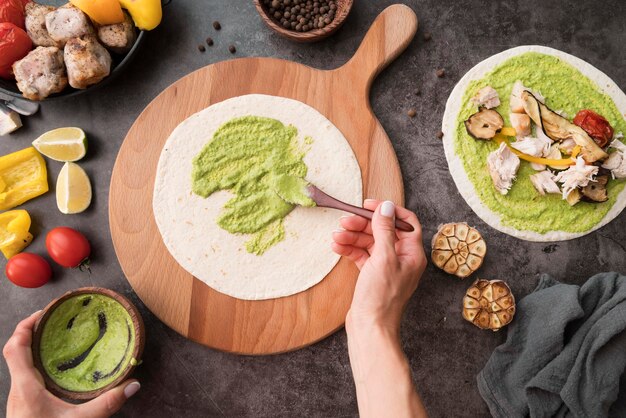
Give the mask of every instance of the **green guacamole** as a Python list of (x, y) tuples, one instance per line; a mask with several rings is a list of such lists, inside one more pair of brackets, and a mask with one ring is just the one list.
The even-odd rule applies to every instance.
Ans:
[(501, 103), (496, 109), (504, 118), (505, 126), (509, 126), (509, 99), (514, 82), (520, 79), (526, 87), (540, 92), (546, 99), (546, 103), (552, 110), (563, 110), (571, 120), (580, 109), (591, 109), (605, 117), (617, 132), (626, 132), (626, 122), (609, 96), (601, 92), (595, 83), (568, 64), (555, 57), (539, 53), (530, 52), (508, 59), (480, 80), (472, 81), (463, 96), (461, 110), (457, 118), (454, 140), (455, 152), (461, 159), (470, 180), (474, 185), (482, 202), (491, 210), (500, 214), (504, 225), (520, 230), (527, 230), (543, 233), (555, 230), (570, 232), (585, 232), (600, 222), (614, 204), (619, 193), (624, 187), (625, 181), (610, 180), (608, 186), (609, 201), (602, 203), (591, 203), (581, 202), (572, 207), (557, 194), (542, 196), (536, 191), (529, 179), (535, 172), (527, 161), (522, 161), (515, 182), (507, 195), (502, 195), (495, 189), (486, 164), (488, 154), (499, 147), (494, 141), (482, 141), (471, 138), (467, 133), (463, 122), (478, 109), (470, 100), (480, 88), (489, 85), (498, 91)]
[(227, 190), (236, 195), (226, 203), (222, 212), (217, 221), (219, 226), (234, 234), (250, 234), (251, 238), (246, 244), (247, 251), (260, 256), (272, 246), (284, 239), (285, 234), (283, 220), (297, 205), (314, 206), (314, 202), (305, 193), (307, 167), (303, 159), (311, 140), (308, 136), (302, 145), (298, 140), (296, 127), (286, 126), (277, 120), (259, 116), (247, 116), (229, 120), (217, 130), (212, 139), (193, 160), (192, 173), (192, 189), (194, 193), (205, 198), (220, 190)]
[(131, 362), (135, 339), (135, 330), (130, 316), (124, 307), (112, 298), (97, 294), (85, 294), (70, 298), (56, 307), (44, 325), (40, 345), (40, 357), (44, 368), (49, 377), (62, 388), (77, 392), (85, 392), (99, 389), (112, 382), (123, 373)]

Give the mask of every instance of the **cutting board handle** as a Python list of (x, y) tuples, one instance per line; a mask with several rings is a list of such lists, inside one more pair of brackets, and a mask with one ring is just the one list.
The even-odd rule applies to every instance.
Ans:
[(354, 56), (344, 65), (336, 70), (340, 73), (343, 80), (350, 79), (364, 86), (368, 92), (373, 79), (409, 45), (418, 28), (418, 20), (416, 15), (410, 7), (402, 4), (397, 4), (388, 7), (381, 13), (377, 17), (366, 34)]

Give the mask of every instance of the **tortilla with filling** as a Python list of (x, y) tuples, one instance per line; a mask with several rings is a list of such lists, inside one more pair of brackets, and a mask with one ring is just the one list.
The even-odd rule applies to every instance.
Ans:
[[(501, 207), (482, 195), (493, 190), (493, 183), (481, 181), (481, 177), (489, 177), (488, 173), (481, 171), (481, 165), (486, 163), (483, 158), (475, 157), (462, 158), (458, 144), (460, 140), (475, 141), (469, 137), (463, 138), (458, 135), (458, 122), (461, 112), (467, 111), (468, 89), (477, 86), (476, 81), (488, 77), (490, 73), (511, 59), (529, 53), (537, 53), (555, 57), (577, 70), (576, 76), (586, 83), (594, 84), (599, 96), (606, 94), (610, 98), (620, 114), (618, 118), (626, 114), (626, 96), (610, 78), (589, 64), (573, 56), (554, 49), (541, 46), (521, 46), (504, 51), (489, 58), (478, 64), (465, 75), (454, 88), (448, 100), (442, 124), (444, 148), (450, 171), (460, 193), (476, 214), (488, 224), (501, 232), (526, 240), (546, 242), (573, 239), (587, 234), (603, 226), (615, 218), (626, 206), (626, 191), (623, 181), (613, 179), (614, 197), (608, 202), (599, 204), (583, 203), (570, 207), (557, 196), (541, 196), (537, 193), (537, 199), (554, 199), (554, 204), (549, 211), (532, 213), (534, 203), (532, 199), (513, 202), (509, 199), (501, 204), (507, 208)], [(535, 172), (522, 167), (518, 173), (518, 177), (509, 194), (515, 195), (515, 187), (529, 187), (528, 175)], [(531, 80), (521, 80), (528, 88), (536, 88), (541, 91), (541, 74), (534, 72)], [(503, 117), (508, 120), (508, 97), (512, 83), (507, 89), (497, 89), (501, 99), (506, 99), (506, 109), (500, 111)], [(604, 209), (604, 215), (592, 222), (588, 222), (584, 214), (600, 209)], [(588, 99), (580, 98), (581, 105), (574, 112), (587, 107), (593, 108)], [(550, 106), (551, 94), (545, 93)], [(476, 160), (468, 167), (467, 163), (468, 159)], [(623, 120), (618, 120), (620, 127), (624, 125)], [(549, 218), (559, 217), (558, 222), (554, 221)], [(486, 146), (493, 145), (484, 143), (476, 146)], [(614, 126), (617, 132), (621, 130), (619, 126)], [(575, 114), (568, 115), (570, 120)], [(525, 161), (521, 165), (529, 165)], [(553, 226), (560, 225), (560, 229)]]
[(260, 256), (248, 252), (245, 245), (251, 236), (230, 234), (216, 223), (226, 203), (234, 195), (227, 191), (219, 191), (204, 198), (192, 192), (192, 160), (212, 138), (218, 128), (233, 118), (252, 115), (277, 119), (286, 125), (293, 125), (298, 131), (298, 139), (304, 143), (306, 137), (310, 137), (304, 161), (308, 167), (306, 179), (331, 195), (354, 205), (362, 204), (362, 185), (360, 168), (351, 148), (339, 130), (320, 113), (306, 104), (290, 99), (266, 95), (252, 94), (229, 99), (211, 106), (189, 117), (174, 130), (164, 145), (157, 168), (153, 198), (153, 209), (157, 225), (167, 249), (184, 269), (214, 289), (233, 297), (248, 300), (261, 300), (288, 296), (305, 290), (320, 282), (333, 268), (339, 259), (330, 249), (332, 231), (339, 227), (339, 219), (344, 213), (330, 209), (315, 207), (297, 207), (284, 218), (285, 239), (270, 248)]

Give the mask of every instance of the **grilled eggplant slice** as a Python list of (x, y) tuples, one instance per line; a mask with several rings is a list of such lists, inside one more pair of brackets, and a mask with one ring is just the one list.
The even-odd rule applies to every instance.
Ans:
[(481, 108), (478, 112), (472, 115), (464, 122), (467, 131), (469, 135), (476, 139), (485, 140), (490, 140), (501, 130), (504, 125), (504, 121), (501, 115), (493, 109)]
[(582, 194), (579, 189), (574, 189), (567, 195), (566, 200), (570, 206), (573, 206), (580, 202), (582, 198)]
[(528, 91), (523, 91), (522, 96), (525, 111), (537, 125), (537, 129), (541, 128), (545, 134), (553, 140), (560, 142), (569, 138), (573, 139), (577, 145), (581, 146), (581, 154), (587, 163), (592, 163), (607, 158), (608, 154), (601, 148), (596, 143), (584, 130), (553, 111), (545, 105), (540, 102)]
[(582, 195), (581, 200), (588, 202), (599, 203), (604, 202), (608, 200), (608, 196), (606, 186), (609, 179), (607, 175), (600, 175), (602, 176), (597, 176), (594, 182), (590, 182), (588, 185), (581, 189), (581, 193)]

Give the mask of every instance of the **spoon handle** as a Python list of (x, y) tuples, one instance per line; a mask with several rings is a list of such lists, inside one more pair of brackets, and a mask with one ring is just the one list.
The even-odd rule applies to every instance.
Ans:
[[(308, 188), (312, 199), (316, 202), (317, 206), (332, 208), (355, 214), (365, 218), (371, 220), (374, 212), (363, 208), (348, 204), (328, 195), (313, 185), (309, 185)], [(396, 218), (395, 223), (396, 228), (403, 231), (410, 232), (414, 231), (414, 227), (410, 224), (402, 220)]]

